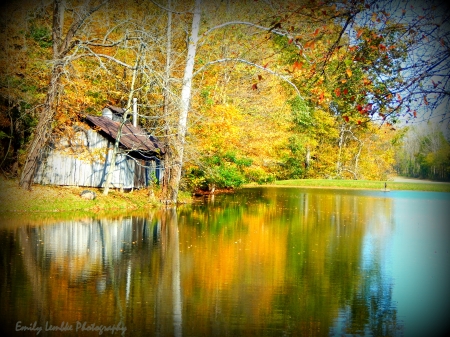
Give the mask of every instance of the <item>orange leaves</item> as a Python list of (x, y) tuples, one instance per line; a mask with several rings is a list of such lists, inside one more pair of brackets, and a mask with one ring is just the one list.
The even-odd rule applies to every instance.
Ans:
[(359, 29), (357, 32), (356, 37), (358, 39), (362, 36), (363, 32), (363, 29)]
[(351, 69), (347, 68), (346, 71), (346, 73), (348, 77), (352, 77), (352, 73)]
[(345, 121), (345, 122), (349, 122), (349, 117), (346, 115), (344, 115), (342, 116)]
[[(336, 89), (335, 87), (334, 94), (337, 96), (335, 97), (340, 97), (342, 95), (344, 96), (349, 94), (349, 87), (337, 87)], [(347, 81), (346, 79), (342, 79), (341, 81), (340, 79), (340, 83), (344, 84), (348, 82)], [(354, 100), (354, 97), (350, 98), (353, 100)]]
[(303, 66), (303, 63), (301, 62), (295, 61), (293, 65), (294, 72), (296, 70), (301, 70)]
[(366, 78), (363, 79), (363, 83), (366, 87), (367, 86), (373, 83), (372, 82), (372, 81)]
[(426, 105), (430, 104), (429, 103), (426, 96), (424, 96), (423, 100), (424, 98), (424, 104)]
[(347, 88), (344, 88), (341, 92), (341, 87), (340, 89), (339, 87), (335, 89), (334, 92), (336, 96), (336, 97), (340, 97), (342, 95), (348, 95), (349, 92)]
[(304, 45), (304, 48), (314, 49), (316, 41), (315, 43), (315, 40), (309, 40), (311, 41), (307, 41)]

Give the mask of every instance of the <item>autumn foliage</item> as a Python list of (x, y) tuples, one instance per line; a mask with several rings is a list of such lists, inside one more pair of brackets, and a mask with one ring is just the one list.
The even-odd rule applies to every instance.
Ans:
[[(430, 109), (445, 100), (442, 78), (433, 77), (422, 83), (434, 91), (434, 96), (403, 91), (419, 83), (408, 79), (402, 71), (414, 45), (421, 43), (415, 35), (432, 17), (428, 10), (416, 24), (416, 32), (409, 31), (401, 21), (409, 12), (389, 12), (387, 1), (382, 9), (373, 3), (281, 2), (269, 7), (264, 2), (252, 1), (227, 4), (212, 1), (203, 3), (199, 43), (195, 61), (192, 96), (188, 121), (183, 168), (184, 188), (236, 187), (251, 181), (261, 183), (290, 178), (385, 179), (393, 172), (397, 124), (404, 118), (417, 119), (420, 109)], [(192, 21), (192, 4), (188, 2), (171, 2), (174, 20), (169, 34), (167, 8), (149, 1), (113, 1), (92, 13), (73, 37), (71, 51), (60, 60), (52, 60), (52, 6), (25, 2), (7, 5), (2, 14), (0, 69), (0, 166), (8, 175), (17, 175), (23, 165), (34, 128), (38, 122), (54, 62), (63, 62), (60, 88), (51, 126), (51, 140), (57, 140), (59, 135), (70, 135), (71, 129), (82, 123), (85, 114), (98, 114), (106, 104), (125, 106), (130, 93), (139, 100), (139, 123), (168, 145), (173, 154), (178, 151), (174, 142), (179, 113), (181, 88), (187, 48), (186, 34)], [(77, 1), (67, 1), (63, 31), (67, 34), (81, 6)], [(445, 33), (437, 35), (437, 47), (446, 48)], [(137, 81), (132, 88), (133, 71)]]

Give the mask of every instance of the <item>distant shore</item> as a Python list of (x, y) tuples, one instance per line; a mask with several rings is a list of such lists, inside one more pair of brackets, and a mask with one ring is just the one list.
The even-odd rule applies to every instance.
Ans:
[[(324, 179), (305, 179), (285, 180), (277, 181), (273, 183), (265, 185), (258, 185), (261, 186), (273, 186), (313, 188), (326, 188), (349, 189), (383, 190), (386, 188), (390, 190), (430, 191), (435, 192), (450, 192), (450, 183), (444, 182), (437, 182), (425, 180), (413, 179), (399, 177), (395, 177), (391, 180), (383, 181), (359, 180), (346, 180)], [(256, 184), (250, 184), (247, 187), (259, 186)]]

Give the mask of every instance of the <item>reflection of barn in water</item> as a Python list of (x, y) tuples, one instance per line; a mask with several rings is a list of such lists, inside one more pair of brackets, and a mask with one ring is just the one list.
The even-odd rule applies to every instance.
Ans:
[[(23, 312), (13, 314), (23, 320), (35, 320), (38, 312), (38, 322), (72, 322), (76, 320), (91, 322), (107, 326), (123, 322), (134, 322), (139, 328), (158, 325), (163, 335), (173, 335), (173, 322), (172, 317), (160, 313), (171, 311), (178, 313), (181, 309), (180, 280), (179, 261), (179, 253), (178, 230), (175, 217), (150, 213), (147, 217), (125, 217), (117, 219), (92, 219), (76, 221), (69, 221), (37, 227), (22, 227), (17, 233), (17, 240), (20, 244), (21, 254), (17, 256), (18, 265), (29, 290), (27, 297), (29, 304)], [(142, 303), (148, 303), (147, 309), (141, 312)], [(132, 326), (127, 325), (127, 332), (132, 334)], [(173, 295), (173, 289), (178, 289), (177, 294)], [(162, 300), (173, 297), (174, 301)], [(78, 319), (73, 315), (80, 312)], [(64, 333), (69, 336), (77, 334)]]
[[(39, 162), (34, 182), (41, 184), (100, 187), (104, 185), (110, 165), (113, 148), (120, 126), (124, 109), (115, 107), (109, 106), (102, 110), (102, 116), (86, 116), (85, 123), (80, 123), (70, 128), (64, 136), (57, 137), (44, 152)], [(149, 185), (155, 180), (159, 182), (162, 178), (163, 172), (163, 165), (162, 156), (164, 152), (162, 144), (154, 137), (137, 125), (137, 114), (133, 114), (133, 123), (127, 121), (123, 126), (120, 141), (120, 152), (117, 156), (111, 183), (111, 187), (129, 189), (145, 187)]]
[(137, 257), (139, 261), (143, 256), (130, 254), (135, 250), (148, 246), (156, 247), (161, 240), (161, 222), (142, 218), (131, 217), (118, 220), (105, 219), (80, 221), (70, 221), (59, 224), (49, 225), (44, 228), (40, 227), (34, 235), (29, 235), (32, 253), (46, 258), (52, 269), (57, 270), (60, 276), (65, 275), (70, 286), (91, 281), (101, 275), (100, 281), (107, 275), (110, 268), (115, 269), (126, 261), (126, 265)]

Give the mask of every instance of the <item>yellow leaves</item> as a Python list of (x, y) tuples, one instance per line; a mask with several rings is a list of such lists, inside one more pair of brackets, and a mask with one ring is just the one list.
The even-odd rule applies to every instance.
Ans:
[(225, 151), (231, 149), (233, 145), (238, 143), (241, 137), (240, 132), (239, 123), (243, 118), (241, 112), (233, 105), (224, 104), (222, 105), (214, 105), (206, 112), (205, 121), (197, 127), (197, 133), (202, 139), (200, 146), (204, 149), (208, 149), (219, 148)]
[(348, 77), (352, 77), (352, 73), (351, 69), (347, 68), (346, 71), (346, 73)]

